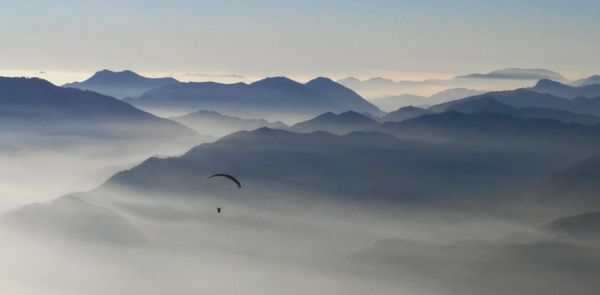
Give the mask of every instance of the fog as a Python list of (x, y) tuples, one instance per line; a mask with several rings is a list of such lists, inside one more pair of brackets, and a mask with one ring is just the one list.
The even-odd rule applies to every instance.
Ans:
[[(236, 190), (225, 189), (217, 195), (180, 196), (172, 195), (155, 198), (123, 191), (78, 194), (59, 205), (57, 200), (41, 203), (33, 218), (3, 217), (0, 248), (0, 282), (5, 292), (12, 294), (197, 294), (209, 293), (230, 294), (390, 294), (563, 294), (570, 291), (580, 294), (594, 294), (598, 284), (593, 277), (600, 274), (598, 245), (562, 241), (539, 230), (546, 217), (530, 218), (528, 210), (498, 213), (478, 213), (468, 209), (387, 207), (380, 210), (334, 201), (325, 201), (299, 204), (292, 202), (247, 202), (243, 198), (257, 198)], [(84, 170), (76, 165), (72, 165), (54, 177), (60, 185), (44, 187), (54, 181), (38, 182), (23, 195), (44, 194), (69, 189), (85, 189), (85, 185), (93, 186), (105, 172), (78, 175), (78, 180), (64, 180), (67, 174)], [(138, 241), (124, 243), (119, 232), (125, 227), (104, 220), (115, 216), (125, 219), (143, 238)], [(64, 224), (65, 228), (45, 225), (56, 222), (85, 224), (81, 233), (71, 224)], [(64, 221), (49, 220), (47, 210), (59, 212)], [(237, 199), (222, 199), (219, 194), (237, 194)], [(214, 206), (224, 206), (223, 214), (217, 214)], [(106, 210), (106, 214), (97, 214), (97, 210)], [(42, 169), (36, 176), (44, 177)]]
[[(204, 145), (183, 156), (194, 144), (105, 143), (93, 144), (83, 141), (73, 145), (31, 147), (3, 151), (0, 156), (0, 194), (0, 285), (6, 294), (415, 294), (595, 294), (599, 286), (600, 250), (597, 240), (571, 239), (543, 229), (550, 221), (575, 213), (571, 209), (541, 202), (539, 196), (520, 187), (532, 179), (542, 179), (567, 161), (547, 152), (542, 157), (534, 153), (522, 157), (510, 150), (500, 153), (447, 145), (393, 140), (388, 136), (365, 133), (336, 138), (326, 134), (298, 135), (276, 131), (263, 130), (238, 134), (220, 143)], [(388, 162), (392, 151), (403, 153), (402, 170), (393, 176), (413, 177), (411, 185), (419, 187), (449, 186), (449, 190), (434, 188), (431, 200), (455, 200), (448, 202), (403, 202), (410, 198), (383, 201), (375, 193), (388, 193), (383, 189), (374, 190), (374, 195), (358, 195), (369, 191), (368, 184), (347, 187), (340, 192), (355, 188), (346, 198), (333, 197), (332, 187), (357, 180), (350, 175), (356, 173), (352, 159), (366, 168), (392, 169), (397, 164)], [(289, 186), (265, 182), (261, 177), (270, 177), (283, 183), (299, 175), (278, 170), (280, 159), (249, 170), (236, 169), (243, 178), (243, 189), (238, 189), (225, 179), (206, 180), (203, 173), (214, 168), (212, 164), (226, 170), (253, 164), (249, 159), (258, 159), (257, 154), (290, 161), (285, 167), (336, 172), (333, 179), (304, 178), (299, 182), (312, 190), (293, 189)], [(156, 153), (161, 160), (144, 161), (143, 167), (158, 165), (159, 172), (144, 169), (119, 180), (135, 180), (144, 190), (102, 184), (117, 172), (130, 169)], [(465, 187), (480, 186), (490, 179), (498, 182), (483, 195), (464, 195), (460, 203), (457, 194)], [(472, 183), (456, 184), (447, 180), (460, 179), (486, 170), (487, 176), (471, 178)], [(334, 167), (326, 168), (319, 157), (312, 167), (312, 153), (332, 159)], [(472, 168), (468, 171), (455, 168), (454, 160)], [(504, 193), (517, 191), (519, 195), (502, 198)], [(382, 179), (378, 186), (391, 185)], [(511, 171), (506, 181), (500, 176)], [(218, 214), (215, 207), (223, 207), (223, 212)]]

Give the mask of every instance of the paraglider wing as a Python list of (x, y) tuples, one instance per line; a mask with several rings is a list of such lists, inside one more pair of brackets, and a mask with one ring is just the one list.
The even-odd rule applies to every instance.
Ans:
[(242, 187), (241, 184), (236, 178), (231, 175), (227, 174), (223, 174), (219, 173), (220, 174), (215, 174), (208, 177), (208, 179), (215, 177), (224, 177), (229, 179), (234, 182), (235, 182), (239, 189), (243, 188)]

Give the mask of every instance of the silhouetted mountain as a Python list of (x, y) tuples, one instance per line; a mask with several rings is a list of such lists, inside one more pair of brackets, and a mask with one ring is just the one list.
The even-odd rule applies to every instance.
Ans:
[(436, 141), (448, 141), (471, 145), (483, 145), (495, 148), (503, 148), (518, 147), (533, 150), (559, 151), (569, 153), (590, 153), (600, 147), (600, 127), (571, 123), (565, 123), (560, 121), (547, 119), (522, 119), (503, 114), (486, 112), (468, 114), (455, 111), (449, 111), (441, 114), (424, 115), (416, 118), (405, 120), (399, 123), (389, 122), (382, 124), (378, 130), (390, 133), (403, 138), (412, 138)]
[(421, 108), (412, 106), (406, 106), (408, 107), (403, 107), (397, 110), (384, 115), (381, 119), (382, 122), (399, 122), (404, 120), (409, 119), (428, 114), (432, 114), (434, 113), (426, 109)]
[(272, 122), (262, 119), (246, 119), (225, 115), (212, 111), (201, 110), (183, 116), (170, 118), (173, 120), (189, 127), (203, 134), (206, 134), (218, 137), (241, 130), (253, 130), (263, 127), (267, 127), (275, 129), (284, 129), (290, 127), (280, 121), (276, 122)]
[(451, 105), (471, 100), (475, 100), (484, 97), (492, 97), (499, 102), (513, 107), (522, 108), (546, 108), (567, 111), (575, 113), (600, 115), (600, 98), (587, 98), (581, 97), (570, 99), (559, 97), (549, 94), (540, 93), (524, 89), (517, 90), (493, 92), (448, 102), (432, 106), (428, 109), (437, 112), (442, 112), (448, 109)]
[(444, 102), (463, 98), (484, 93), (485, 92), (463, 88), (451, 88), (453, 89), (448, 89), (427, 97), (408, 94), (405, 94), (397, 96), (390, 96), (377, 98), (372, 100), (374, 104), (386, 111), (394, 111), (405, 106), (427, 106)]
[(350, 111), (340, 114), (336, 114), (329, 112), (320, 115), (312, 119), (293, 125), (290, 129), (294, 131), (306, 133), (308, 132), (323, 131), (335, 134), (344, 134), (356, 131), (365, 131), (374, 129), (378, 124), (375, 120), (362, 114), (356, 112)]
[(263, 117), (270, 115), (300, 114), (305, 115), (312, 115), (329, 111), (340, 112), (351, 110), (371, 113), (375, 115), (380, 115), (381, 111), (350, 90), (330, 80), (323, 78), (318, 78), (306, 84), (301, 84), (284, 77), (267, 78), (250, 84), (241, 83), (233, 84), (223, 84), (210, 82), (198, 83), (181, 83), (168, 85), (158, 89), (152, 90), (137, 98), (129, 99), (127, 101), (138, 107), (151, 110), (164, 110), (189, 112), (201, 109), (217, 111), (224, 113)]
[(593, 84), (576, 87), (571, 86), (554, 81), (545, 79), (546, 80), (540, 80), (535, 86), (529, 89), (537, 92), (551, 94), (559, 97), (570, 98), (584, 97), (589, 98), (595, 98), (600, 97), (600, 84)]
[[(118, 173), (94, 193), (108, 192), (118, 189), (141, 192), (146, 197), (172, 196), (179, 195), (194, 197), (205, 195), (213, 195), (220, 186), (213, 186), (209, 183), (198, 181), (218, 171), (226, 171), (234, 174), (244, 183), (243, 200), (260, 199), (264, 205), (265, 198), (285, 199), (299, 197), (324, 199), (330, 197), (376, 205), (380, 201), (404, 203), (419, 202), (430, 202), (433, 198), (443, 202), (459, 202), (477, 199), (485, 203), (492, 197), (490, 192), (497, 192), (505, 198), (510, 196), (506, 191), (532, 181), (532, 177), (540, 177), (540, 171), (551, 171), (560, 161), (555, 155), (545, 154), (534, 155), (521, 152), (517, 153), (446, 146), (397, 139), (391, 135), (374, 132), (356, 132), (341, 136), (320, 132), (305, 134), (262, 128), (257, 130), (239, 132), (225, 137), (213, 143), (199, 146), (180, 157), (164, 159), (152, 158), (130, 170)], [(235, 198), (231, 193), (222, 198)]]
[[(338, 82), (356, 91), (364, 97), (371, 98), (396, 96), (407, 93), (431, 93), (431, 91), (442, 91), (454, 88), (486, 89), (498, 91), (498, 90), (513, 89), (528, 87), (533, 83), (542, 79), (549, 79), (564, 82), (569, 82), (558, 73), (542, 69), (527, 69), (511, 68), (509, 69), (503, 69), (484, 74), (473, 74), (463, 75), (445, 79), (428, 79), (417, 81), (396, 81), (384, 78), (373, 78), (362, 80), (351, 77), (339, 80)], [(421, 106), (427, 104), (431, 104), (440, 103), (444, 101), (442, 97), (433, 97), (431, 103), (421, 103), (414, 101), (405, 104), (392, 106), (389, 110), (408, 105), (414, 105)], [(450, 95), (447, 100), (459, 98), (477, 94), (478, 93), (468, 93), (455, 96)]]
[(584, 86), (600, 84), (600, 75), (594, 75), (587, 78), (581, 79), (576, 81), (570, 84), (573, 86), (579, 87)]
[(54, 136), (63, 135), (88, 137), (94, 139), (118, 139), (122, 140), (137, 139), (146, 139), (150, 140), (160, 138), (167, 140), (189, 139), (198, 138), (198, 134), (188, 128), (170, 120), (160, 118), (140, 110), (126, 103), (114, 98), (89, 91), (58, 87), (44, 80), (39, 79), (13, 78), (0, 78), (0, 131), (5, 134), (12, 134), (12, 137), (31, 137), (27, 140), (36, 140), (38, 136)]
[(544, 229), (565, 238), (573, 238), (584, 241), (600, 241), (600, 212), (595, 212), (591, 213), (587, 213), (574, 216), (571, 216), (558, 219), (544, 226)]
[(452, 110), (464, 113), (478, 113), (483, 112), (498, 113), (520, 118), (528, 118), (551, 119), (557, 120), (568, 123), (570, 122), (591, 125), (600, 123), (600, 117), (587, 114), (577, 114), (566, 111), (544, 108), (515, 108), (499, 102), (492, 96), (484, 96), (477, 99), (457, 103), (449, 106), (446, 110)]
[(128, 70), (119, 72), (115, 72), (107, 70), (103, 70), (95, 73), (93, 76), (86, 80), (81, 82), (74, 82), (63, 85), (63, 87), (74, 88), (93, 91), (117, 98), (136, 97), (141, 95), (149, 90), (158, 88), (168, 84), (180, 83), (175, 79), (170, 77), (160, 78), (147, 78)]
[(47, 202), (30, 204), (2, 216), (1, 222), (13, 229), (21, 230), (34, 235), (53, 238), (59, 240), (70, 239), (97, 244), (136, 245), (144, 245), (149, 241), (128, 221), (115, 212), (109, 209), (93, 205), (75, 196), (69, 195)]
[(535, 80), (548, 79), (558, 81), (564, 81), (568, 80), (558, 73), (544, 69), (532, 69), (510, 68), (505, 69), (497, 70), (484, 74), (472, 74), (460, 76), (456, 78), (463, 78), (490, 79), (502, 79), (525, 80)]
[(512, 107), (502, 103), (498, 102), (494, 97), (491, 96), (487, 97), (485, 96), (474, 100), (470, 100), (450, 105), (445, 111), (457, 111), (463, 113), (478, 113), (482, 112), (499, 113), (513, 116), (517, 116), (519, 112), (518, 112), (517, 108)]

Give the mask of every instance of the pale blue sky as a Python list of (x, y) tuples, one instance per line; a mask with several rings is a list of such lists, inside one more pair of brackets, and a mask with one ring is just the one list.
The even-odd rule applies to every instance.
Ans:
[(506, 67), (541, 67), (559, 71), (573, 78), (600, 72), (600, 1), (591, 0), (499, 1), (474, 0), (436, 1), (196, 1), (75, 1), (65, 0), (39, 1), (3, 0), (0, 11), (0, 71), (32, 70), (53, 73), (67, 72), (88, 73), (102, 68), (135, 70), (151, 75), (193, 73), (225, 74), (236, 73), (251, 77), (274, 75), (287, 75), (299, 78), (320, 75), (339, 77), (350, 75), (362, 77), (379, 76), (408, 79), (486, 71)]

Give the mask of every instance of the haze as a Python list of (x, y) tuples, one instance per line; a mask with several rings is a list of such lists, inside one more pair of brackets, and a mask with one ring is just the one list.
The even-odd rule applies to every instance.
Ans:
[(0, 294), (128, 294), (283, 294), (532, 295), (596, 295), (600, 287), (600, 44), (600, 4), (596, 1), (261, 1), (8, 1), (0, 9)]

